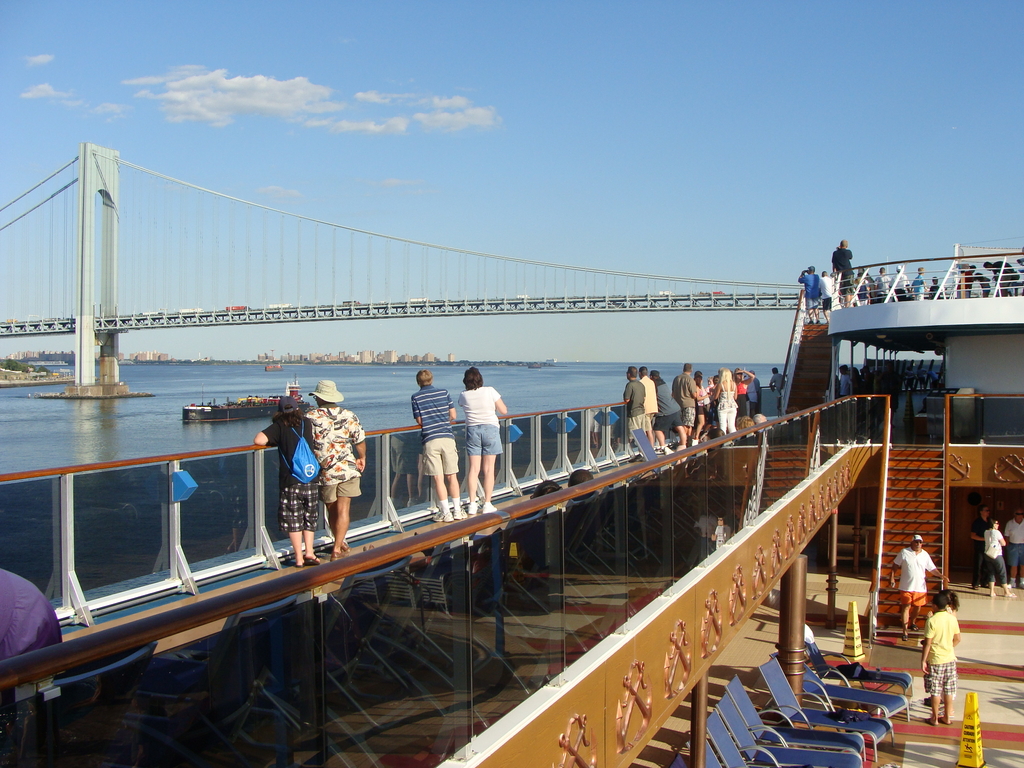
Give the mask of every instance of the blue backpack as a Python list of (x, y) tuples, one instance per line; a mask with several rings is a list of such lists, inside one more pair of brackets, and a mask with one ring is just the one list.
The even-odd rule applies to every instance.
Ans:
[(292, 457), (290, 467), (292, 476), (303, 483), (309, 483), (316, 479), (320, 471), (320, 466), (304, 437), (304, 421), (301, 435), (292, 428), (291, 430), (298, 438), (298, 443)]

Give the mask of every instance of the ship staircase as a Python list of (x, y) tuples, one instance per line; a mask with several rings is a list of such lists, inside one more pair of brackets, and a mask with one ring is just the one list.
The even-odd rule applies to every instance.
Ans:
[(791, 413), (821, 404), (827, 400), (832, 368), (832, 346), (828, 333), (828, 326), (804, 323), (800, 332), (799, 345), (794, 345), (796, 357), (792, 372), (787, 382), (788, 392), (786, 411)]
[[(878, 630), (900, 632), (899, 590), (889, 588), (889, 575), (893, 560), (902, 549), (907, 547), (915, 533), (922, 536), (925, 548), (939, 569), (946, 573), (945, 553), (947, 548), (944, 525), (944, 477), (943, 454), (941, 446), (892, 446), (889, 451), (884, 516), (881, 527), (881, 571), (879, 575), (878, 612)], [(918, 619), (918, 626), (923, 628), (923, 619)]]

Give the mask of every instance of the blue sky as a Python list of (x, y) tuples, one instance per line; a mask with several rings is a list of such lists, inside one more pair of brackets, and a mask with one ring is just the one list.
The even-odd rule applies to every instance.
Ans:
[[(404, 237), (524, 258), (666, 274), (789, 282), (810, 263), (823, 267), (840, 238), (849, 238), (856, 263), (947, 256), (955, 243), (1024, 244), (1021, 60), (1016, 54), (1024, 7), (1015, 3), (394, 3), (0, 3), (0, 201), (6, 202), (75, 155), (81, 140), (114, 147), (129, 161), (219, 191), (330, 221)], [(791, 313), (612, 315), (448, 321), (378, 321), (294, 327), (126, 334), (122, 350), (159, 349), (178, 355), (248, 356), (266, 350), (399, 349), (485, 358), (780, 360)], [(0, 343), (0, 351), (72, 345), (64, 338)]]

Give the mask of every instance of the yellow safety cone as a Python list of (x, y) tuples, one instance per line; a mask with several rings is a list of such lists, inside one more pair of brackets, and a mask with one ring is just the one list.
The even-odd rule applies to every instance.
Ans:
[(843, 654), (848, 657), (851, 661), (862, 661), (865, 657), (862, 642), (859, 618), (859, 611), (856, 601), (850, 601), (848, 607), (846, 630)]
[(976, 692), (969, 692), (966, 696), (965, 709), (957, 768), (982, 768), (986, 766), (983, 753), (982, 735), (977, 694)]

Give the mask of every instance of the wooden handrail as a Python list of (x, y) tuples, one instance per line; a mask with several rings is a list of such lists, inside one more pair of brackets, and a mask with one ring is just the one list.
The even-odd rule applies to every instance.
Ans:
[[(168, 462), (211, 457), (257, 450), (265, 450), (265, 446), (251, 445), (196, 451), (120, 460), (10, 473), (0, 475), (0, 483), (12, 481), (50, 477), (102, 470), (115, 469), (164, 463)], [(624, 401), (613, 403), (508, 415), (500, 417), (503, 421), (512, 419), (567, 412), (590, 410), (621, 405)], [(404, 433), (421, 430), (419, 426), (411, 426), (369, 431), (365, 433), (369, 437), (391, 433)], [(465, 423), (459, 420), (455, 425)]]
[(703, 454), (744, 437), (837, 405), (862, 396), (846, 397), (799, 411), (648, 462), (633, 464), (604, 473), (588, 482), (534, 499), (524, 499), (498, 512), (480, 514), (471, 519), (455, 522), (313, 568), (300, 569), (273, 579), (109, 628), (101, 630), (0, 662), (0, 690), (47, 679), (64, 670), (217, 621), (242, 612), (370, 570), (482, 531), (541, 510)]

